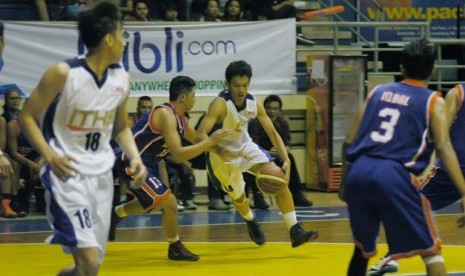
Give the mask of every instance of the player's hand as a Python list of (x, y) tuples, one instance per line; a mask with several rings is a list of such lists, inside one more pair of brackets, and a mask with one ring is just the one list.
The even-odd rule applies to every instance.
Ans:
[(216, 145), (222, 141), (229, 135), (234, 131), (231, 129), (227, 129), (223, 128), (213, 132), (210, 136), (211, 141)]
[(52, 171), (60, 180), (65, 181), (74, 176), (79, 171), (70, 163), (73, 162), (78, 163), (72, 157), (67, 155), (63, 156), (54, 155), (48, 162), (49, 166), (51, 167)]
[(130, 164), (130, 171), (132, 172), (131, 177), (132, 175), (133, 180), (130, 185), (132, 188), (137, 189), (144, 185), (146, 177), (147, 177), (147, 171), (140, 158), (136, 158), (138, 159), (133, 159)]
[(11, 176), (14, 172), (11, 164), (9, 160), (3, 155), (1, 155), (0, 158), (0, 177), (4, 177), (6, 178)]

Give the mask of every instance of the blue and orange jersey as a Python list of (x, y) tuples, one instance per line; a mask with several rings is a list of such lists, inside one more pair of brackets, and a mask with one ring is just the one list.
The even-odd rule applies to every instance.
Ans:
[[(178, 132), (181, 138), (183, 137), (187, 126), (187, 120), (183, 114), (178, 114), (172, 104), (168, 103), (164, 103), (156, 106), (149, 112), (146, 113), (143, 117), (139, 119), (133, 127), (132, 132), (134, 136), (134, 139), (140, 155), (145, 165), (151, 167), (160, 161), (169, 151), (165, 143), (165, 139), (161, 130), (155, 128), (152, 124), (151, 116), (155, 116), (155, 110), (162, 108), (170, 109), (176, 117), (177, 121), (177, 126)], [(126, 157), (123, 153), (122, 159), (127, 162)], [(121, 155), (119, 148), (118, 150), (119, 156)]]
[(407, 79), (401, 82), (386, 84), (375, 87), (368, 97), (368, 102), (355, 139), (352, 144), (346, 152), (346, 160), (352, 162), (363, 155), (377, 158), (393, 160), (402, 163), (407, 170), (416, 175), (420, 174), (428, 165), (434, 148), (430, 127), (436, 100), (442, 95), (425, 87), (418, 81)]

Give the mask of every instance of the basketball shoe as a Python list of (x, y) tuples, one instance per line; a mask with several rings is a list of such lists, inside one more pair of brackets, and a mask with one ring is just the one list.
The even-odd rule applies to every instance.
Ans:
[(177, 241), (169, 245), (168, 254), (168, 258), (172, 260), (185, 261), (195, 261), (199, 260), (199, 256), (191, 252), (184, 246), (180, 240)]
[(369, 276), (381, 276), (385, 274), (386, 273), (393, 273), (398, 271), (398, 262), (399, 261), (390, 259), (390, 256), (387, 255), (382, 258), (381, 258), (379, 262), (372, 266), (369, 270), (367, 274)]
[(311, 230), (308, 232), (304, 229), (302, 227), (298, 222), (297, 224), (293, 225), (290, 230), (290, 236), (293, 248), (297, 247), (311, 240), (315, 240), (318, 236), (318, 232), (315, 230)]
[(246, 220), (246, 225), (247, 223), (248, 230), (250, 237), (257, 245), (261, 245), (265, 243), (266, 240), (265, 235), (255, 218), (251, 221)]

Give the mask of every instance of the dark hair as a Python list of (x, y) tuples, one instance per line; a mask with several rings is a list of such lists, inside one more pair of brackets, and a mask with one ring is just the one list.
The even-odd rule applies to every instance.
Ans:
[(122, 16), (118, 6), (114, 2), (106, 1), (102, 1), (91, 9), (80, 12), (78, 19), (78, 30), (84, 44), (87, 48), (93, 48), (97, 47), (105, 36), (110, 33), (113, 33), (117, 30), (118, 24), (122, 22)]
[(225, 76), (227, 82), (231, 81), (233, 77), (238, 76), (247, 76), (250, 80), (252, 76), (252, 70), (251, 66), (247, 62), (243, 60), (238, 60), (240, 61), (235, 61), (230, 63), (226, 69)]
[[(227, 21), (241, 21), (242, 19), (242, 18), (241, 14), (243, 10), (241, 1), (239, 0), (228, 0), (225, 5), (224, 8), (224, 20)], [(240, 3), (239, 4), (239, 8), (240, 10), (238, 15), (234, 16), (233, 17), (230, 13), (229, 15), (229, 7), (233, 1)]]
[(176, 101), (182, 94), (186, 94), (190, 93), (195, 86), (195, 81), (191, 78), (187, 76), (177, 76), (171, 80), (169, 90), (169, 100), (172, 101)]
[(142, 101), (152, 101), (151, 97), (147, 96), (142, 96), (138, 98), (138, 102), (137, 105), (139, 106)]
[(426, 80), (430, 77), (434, 67), (435, 62), (436, 52), (435, 45), (425, 39), (421, 39), (411, 42), (406, 45), (402, 51), (401, 56), (401, 64), (404, 70), (404, 75), (406, 77), (418, 80)]
[(281, 111), (283, 103), (282, 102), (281, 98), (277, 95), (272, 94), (272, 95), (267, 96), (264, 101), (264, 106), (266, 107), (269, 103), (274, 102), (278, 102), (279, 104), (279, 108)]

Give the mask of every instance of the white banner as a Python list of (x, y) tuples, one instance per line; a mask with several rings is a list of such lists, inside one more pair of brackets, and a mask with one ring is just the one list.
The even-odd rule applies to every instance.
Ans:
[[(197, 81), (197, 95), (217, 95), (224, 87), (224, 72), (230, 62), (242, 59), (251, 64), (253, 71), (250, 92), (254, 94), (289, 93), (295, 92), (295, 69), (296, 55), (295, 37), (296, 29), (294, 19), (259, 22), (247, 22), (234, 24), (217, 22), (209, 24), (197, 23), (166, 25), (161, 22), (154, 24), (128, 24), (124, 27), (130, 34), (129, 42), (122, 62), (131, 74), (131, 96), (138, 97), (142, 95), (161, 96), (168, 95), (169, 80), (178, 75), (187, 75)], [(3, 70), (0, 74), (0, 85), (16, 84), (27, 96), (37, 84), (45, 70), (55, 63), (84, 53), (84, 47), (78, 38), (78, 34), (74, 23), (11, 22), (5, 22), (5, 47), (3, 56), (5, 63)]]

